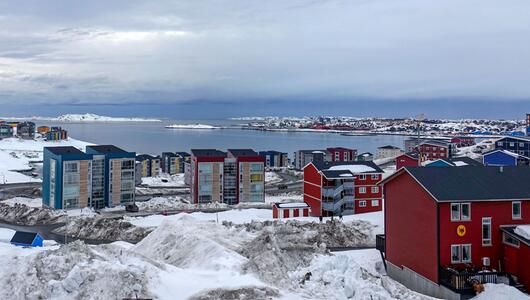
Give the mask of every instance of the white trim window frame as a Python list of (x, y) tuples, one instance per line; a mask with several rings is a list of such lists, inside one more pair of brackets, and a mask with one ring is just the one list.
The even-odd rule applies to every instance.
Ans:
[(366, 200), (360, 200), (359, 203), (359, 207), (366, 207), (367, 205)]
[(359, 187), (359, 194), (365, 194), (366, 192), (366, 187)]
[(360, 180), (366, 180), (366, 175), (362, 174), (360, 174), (359, 177)]
[(460, 204), (458, 203), (451, 203), (450, 206), (450, 215), (451, 221), (460, 221)]
[[(460, 210), (461, 218), (460, 216), (461, 221), (471, 221), (471, 203), (461, 203), (460, 206)], [(467, 215), (464, 214), (465, 209), (467, 211)], [(463, 208), (466, 207), (466, 209)]]
[[(518, 220), (522, 219), (522, 202), (520, 201), (513, 201), (512, 204), (512, 219), (514, 220)], [(515, 210), (515, 206), (518, 206), (518, 212), (516, 215)]]
[(520, 241), (511, 236), (503, 232), (503, 243), (507, 245), (509, 245), (513, 247), (519, 248), (520, 246)]
[[(464, 244), (462, 245), (461, 246), (461, 252), (462, 250), (461, 257), (461, 262), (464, 263), (471, 263), (472, 261), (472, 245), (470, 244)], [(464, 257), (467, 255), (467, 258)], [(466, 250), (467, 248), (467, 252), (466, 254)]]
[(377, 199), (373, 199), (375, 200), (371, 200), (371, 206), (374, 207), (378, 207), (379, 205), (379, 200)]
[(481, 232), (482, 238), (482, 246), (492, 246), (492, 222), (491, 217), (483, 217), (482, 220)]
[(378, 180), (378, 174), (372, 174), (371, 177), (372, 180)]
[(379, 187), (378, 186), (374, 186), (372, 187), (371, 188), (371, 192), (374, 193), (379, 193)]

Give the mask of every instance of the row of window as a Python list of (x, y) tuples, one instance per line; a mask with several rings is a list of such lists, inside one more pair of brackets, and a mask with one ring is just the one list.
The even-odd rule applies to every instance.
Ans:
[[(471, 263), (472, 261), (471, 248), (471, 244), (457, 244), (455, 245), (451, 245), (451, 263), (455, 264), (458, 263)], [(518, 240), (507, 234), (503, 234), (503, 241), (504, 243), (515, 247), (519, 247), (520, 243)], [(491, 243), (491, 220), (489, 217), (489, 225), (490, 225), (489, 229), (488, 234), (490, 238), (490, 245)]]
[[(371, 207), (378, 207), (379, 205), (379, 200), (375, 199), (376, 200), (371, 200)], [(367, 201), (365, 200), (360, 200), (359, 203), (359, 207), (366, 207), (367, 205)]]
[[(439, 150), (440, 151), (446, 151), (446, 148), (442, 147), (441, 146), (438, 150), (438, 147), (432, 147), (432, 150), (435, 151)], [(426, 145), (425, 150), (431, 150), (431, 147), (427, 146)]]
[[(371, 177), (372, 180), (377, 180), (379, 179), (379, 175), (377, 174), (372, 174)], [(366, 176), (365, 174), (361, 174), (360, 176), (359, 174), (359, 179), (362, 180), (366, 180)]]
[[(519, 142), (519, 147), (523, 147), (523, 148), (525, 147), (525, 143), (523, 142)], [(515, 142), (509, 142), (509, 146), (511, 147), (515, 147)], [(501, 147), (503, 146), (503, 142), (497, 142), (497, 146)]]
[[(371, 187), (371, 193), (379, 193), (379, 187), (377, 186), (373, 186), (375, 187)], [(366, 192), (366, 187), (359, 187), (359, 193), (361, 194), (365, 194)]]
[[(450, 207), (451, 211), (451, 221), (471, 221), (471, 203), (452, 203)], [(521, 201), (512, 201), (512, 219), (516, 220), (522, 218)]]

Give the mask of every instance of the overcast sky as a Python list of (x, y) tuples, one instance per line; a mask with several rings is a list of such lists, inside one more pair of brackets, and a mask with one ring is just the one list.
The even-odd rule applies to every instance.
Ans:
[[(344, 104), (369, 101), (377, 105), (391, 101), (440, 105), (440, 101), (487, 101), (495, 103), (530, 103), (530, 0), (513, 1), (341, 0), (268, 0), (110, 1), (106, 0), (76, 1), (20, 1), (3, 0), (0, 4), (0, 104), (27, 109), (53, 104), (60, 108), (98, 104), (113, 108), (110, 113), (115, 115), (121, 104), (142, 106), (140, 113), (151, 114), (145, 104), (194, 106), (203, 103), (241, 103), (239, 115), (246, 115), (245, 107), (278, 103), (300, 108), (305, 115), (302, 103), (318, 100), (329, 104), (339, 101)], [(276, 106), (269, 114), (282, 114)], [(202, 111), (209, 106), (199, 105)]]

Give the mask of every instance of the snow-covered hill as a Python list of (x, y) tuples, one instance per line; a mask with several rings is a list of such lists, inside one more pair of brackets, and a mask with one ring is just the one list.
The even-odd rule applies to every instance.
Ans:
[(141, 118), (115, 117), (96, 115), (98, 114), (85, 113), (87, 114), (67, 114), (61, 115), (57, 117), (47, 117), (35, 116), (26, 118), (12, 117), (6, 117), (1, 119), (16, 120), (29, 120), (27, 119), (36, 120), (50, 121), (61, 122), (161, 122), (161, 119), (149, 118)]

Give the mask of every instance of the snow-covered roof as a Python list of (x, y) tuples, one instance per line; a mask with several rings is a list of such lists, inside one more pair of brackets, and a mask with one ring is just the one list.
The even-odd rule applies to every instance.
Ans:
[(292, 202), (290, 203), (275, 203), (276, 206), (280, 208), (305, 208), (310, 207), (304, 202)]
[(462, 161), (456, 161), (452, 163), (456, 166), (467, 166), (468, 164)]
[(530, 225), (519, 225), (515, 228), (514, 233), (515, 233), (525, 238), (526, 239), (530, 240)]
[(357, 173), (372, 172), (377, 171), (373, 168), (365, 165), (336, 165), (338, 166), (333, 166), (328, 169), (331, 170), (346, 170), (351, 172), (352, 173)]

